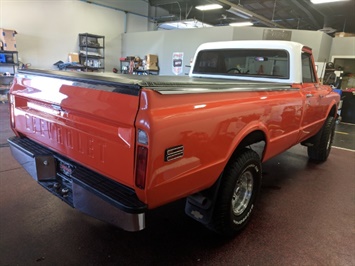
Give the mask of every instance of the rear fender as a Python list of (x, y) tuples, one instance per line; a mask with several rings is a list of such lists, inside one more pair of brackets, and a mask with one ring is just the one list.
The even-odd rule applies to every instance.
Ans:
[(328, 113), (327, 117), (331, 116), (335, 118), (337, 117), (337, 113), (338, 107), (339, 102), (337, 102), (334, 100), (332, 100), (331, 104), (329, 104), (327, 112), (327, 115)]
[(269, 140), (267, 132), (268, 132), (266, 126), (258, 121), (253, 121), (244, 127), (237, 135), (234, 139), (230, 149), (228, 152), (228, 158), (227, 163), (233, 155), (238, 152), (244, 148), (252, 145), (257, 143), (261, 141), (265, 141), (265, 145), (262, 146), (262, 150), (259, 151), (260, 147), (252, 147), (253, 150), (256, 149), (262, 161), (266, 150), (267, 144)]

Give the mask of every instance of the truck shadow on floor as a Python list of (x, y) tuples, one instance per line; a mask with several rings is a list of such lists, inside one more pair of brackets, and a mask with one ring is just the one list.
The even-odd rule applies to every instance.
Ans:
[[(198, 262), (209, 265), (221, 262), (221, 251), (234, 250), (234, 255), (241, 262), (250, 263), (250, 259), (247, 254), (254, 252), (253, 247), (269, 241), (270, 234), (278, 228), (278, 224), (282, 224), (283, 220), (273, 221), (280, 215), (279, 210), (294, 201), (294, 193), (303, 187), (299, 182), (307, 179), (313, 172), (306, 174), (309, 164), (307, 155), (291, 150), (281, 155), (276, 157), (263, 165), (264, 177), (259, 203), (251, 221), (245, 229), (233, 238), (224, 238), (210, 231), (202, 225), (187, 217), (184, 212), (185, 201), (181, 200), (153, 210), (147, 214), (147, 228), (140, 232), (131, 233), (123, 231), (117, 228), (82, 215), (76, 218), (86, 220), (72, 223), (82, 225), (87, 232), (80, 232), (81, 236), (87, 238), (80, 241), (81, 245), (80, 250), (100, 250), (104, 252), (99, 255), (90, 254), (84, 255), (90, 257), (90, 261), (104, 264), (113, 262), (125, 265), (193, 265)], [(230, 263), (231, 259), (222, 259)], [(262, 259), (257, 262), (262, 263)]]

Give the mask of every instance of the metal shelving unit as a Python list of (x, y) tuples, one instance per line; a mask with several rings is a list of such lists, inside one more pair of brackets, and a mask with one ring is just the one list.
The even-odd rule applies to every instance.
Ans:
[(79, 36), (79, 48), (80, 52), (79, 57), (80, 64), (84, 65), (84, 71), (104, 71), (105, 67), (105, 36), (98, 35), (86, 33), (80, 33)]
[(6, 95), (13, 81), (15, 73), (16, 73), (19, 65), (18, 58), (18, 52), (16, 51), (6, 51), (0, 50), (1, 59), (0, 66), (0, 93), (1, 101), (3, 101), (7, 98)]

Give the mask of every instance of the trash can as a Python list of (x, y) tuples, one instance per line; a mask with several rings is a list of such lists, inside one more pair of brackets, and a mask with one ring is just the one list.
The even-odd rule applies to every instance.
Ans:
[(342, 99), (343, 101), (341, 111), (342, 122), (355, 124), (355, 89), (351, 89), (349, 90), (343, 90), (342, 93)]

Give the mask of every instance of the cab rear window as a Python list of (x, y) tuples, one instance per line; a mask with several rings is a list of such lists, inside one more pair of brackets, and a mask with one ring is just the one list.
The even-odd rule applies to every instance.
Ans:
[(241, 76), (258, 76), (274, 78), (287, 79), (289, 78), (289, 53), (285, 50), (237, 49), (216, 49), (214, 50), (204, 50), (199, 52), (194, 66), (193, 73), (196, 74), (220, 75)]

